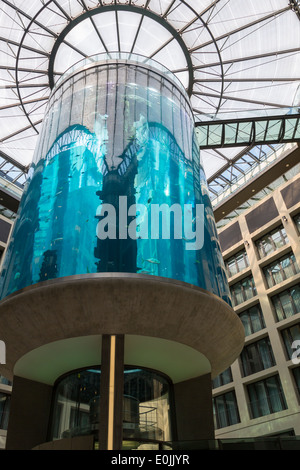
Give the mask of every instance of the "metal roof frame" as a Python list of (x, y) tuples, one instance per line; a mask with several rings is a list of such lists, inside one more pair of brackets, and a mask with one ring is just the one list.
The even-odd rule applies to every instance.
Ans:
[[(115, 12), (117, 43), (120, 51), (122, 47), (117, 13), (126, 12), (141, 15), (131, 46), (132, 53), (140, 36), (144, 19), (150, 19), (169, 33), (170, 37), (153, 49), (149, 57), (153, 58), (174, 41), (179, 45), (187, 65), (171, 69), (174, 74), (186, 73), (187, 78), (187, 92), (191, 96), (199, 142), (205, 156), (205, 151), (214, 152), (215, 157), (220, 159), (217, 169), (209, 174), (208, 181), (212, 195), (216, 194), (215, 186), (232, 184), (238, 174), (243, 174), (245, 166), (258, 164), (264, 156), (265, 148), (288, 142), (299, 142), (299, 112), (298, 103), (291, 104), (277, 98), (276, 92), (270, 99), (248, 95), (247, 89), (264, 87), (289, 86), (294, 90), (298, 83), (300, 88), (300, 77), (289, 73), (289, 69), (284, 68), (280, 76), (265, 73), (252, 75), (257, 62), (266, 66), (299, 57), (300, 49), (297, 41), (291, 41), (284, 47), (272, 47), (261, 50), (244, 51), (240, 56), (228, 53), (234, 45), (251, 38), (266, 27), (285, 17), (300, 19), (300, 0), (277, 0), (278, 8), (267, 8), (258, 15), (247, 16), (248, 3), (244, 4), (245, 18), (239, 18), (226, 29), (226, 21), (222, 28), (216, 28), (217, 23), (222, 23), (222, 16), (234, 0), (203, 0), (201, 10), (196, 10), (195, 1), (175, 0), (146, 0), (143, 4), (138, 0), (115, 0), (111, 2), (107, 0), (42, 0), (35, 0), (33, 9), (26, 3), (15, 5), (14, 0), (2, 0), (2, 10), (19, 32), (18, 36), (6, 34), (4, 28), (0, 34), (0, 47), (6, 49), (7, 61), (0, 61), (0, 73), (7, 73), (7, 78), (0, 86), (0, 90), (12, 93), (8, 99), (0, 104), (0, 116), (15, 112), (15, 119), (22, 115), (19, 127), (7, 127), (7, 132), (0, 137), (0, 157), (12, 164), (11, 175), (8, 170), (3, 176), (12, 181), (21, 181), (22, 177), (14, 178), (17, 174), (26, 175), (28, 164), (22, 164), (14, 154), (14, 141), (26, 142), (28, 132), (33, 139), (38, 136), (46, 103), (56, 79), (64, 72), (56, 68), (55, 61), (61, 45), (67, 46), (81, 57), (88, 56), (81, 44), (72, 44), (67, 35), (85, 20), (89, 20), (91, 27), (105, 50), (111, 52), (96, 22), (97, 15), (108, 12)], [(53, 44), (50, 48), (33, 40), (38, 31)], [(180, 12), (183, 7), (190, 13), (186, 21), (172, 23), (170, 19), (177, 15), (183, 20)], [(60, 20), (60, 25), (45, 21), (44, 12), (55, 13)], [(187, 35), (193, 35), (197, 39), (193, 45), (186, 42)], [(72, 14), (71, 4), (81, 7), (81, 13)], [(235, 156), (227, 156), (226, 150), (235, 147)], [(250, 115), (246, 116), (240, 111), (248, 109)], [(204, 31), (205, 40), (200, 38)], [(234, 109), (235, 114), (226, 110)]]

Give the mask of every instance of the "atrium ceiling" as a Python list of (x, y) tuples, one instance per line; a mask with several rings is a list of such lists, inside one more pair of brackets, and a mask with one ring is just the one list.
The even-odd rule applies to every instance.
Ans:
[[(298, 0), (112, 0), (8, 0), (1, 0), (0, 19), (0, 175), (22, 185), (35, 148), (51, 89), (66, 70), (82, 59), (101, 53), (123, 52), (143, 55), (164, 65), (176, 75), (189, 93), (196, 123), (295, 114), (299, 113), (300, 93), (300, 9)], [(275, 150), (277, 143), (265, 145), (202, 149), (202, 158), (212, 198)]]

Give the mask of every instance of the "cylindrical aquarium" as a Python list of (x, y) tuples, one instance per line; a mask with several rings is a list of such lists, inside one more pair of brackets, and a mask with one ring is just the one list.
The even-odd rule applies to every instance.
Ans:
[(200, 159), (200, 153), (194, 130), (194, 119), (187, 94), (177, 78), (162, 66), (150, 60), (134, 55), (115, 54), (108, 56), (102, 55), (90, 58), (78, 64), (61, 77), (51, 94), (38, 143), (3, 266), (1, 278), (1, 298), (30, 285), (57, 278), (98, 273), (134, 273), (164, 277), (196, 285), (217, 295), (230, 303), (229, 291), (206, 181)]

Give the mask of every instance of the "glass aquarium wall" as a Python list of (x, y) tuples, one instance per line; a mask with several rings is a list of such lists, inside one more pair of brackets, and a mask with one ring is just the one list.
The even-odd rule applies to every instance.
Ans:
[[(123, 412), (123, 440), (140, 440), (168, 441), (172, 439), (172, 426), (170, 417), (172, 385), (168, 378), (163, 375), (151, 370), (125, 366), (124, 371)], [(49, 439), (60, 439), (93, 434), (97, 437), (99, 426), (101, 367), (95, 367), (88, 369), (74, 371), (57, 380), (54, 390)]]
[(20, 206), (1, 276), (1, 298), (32, 284), (52, 279), (75, 275), (85, 275), (97, 273), (136, 273), (163, 277), (186, 282), (203, 288), (221, 297), (230, 303), (227, 281), (205, 177), (201, 164), (199, 148), (195, 137), (193, 116), (188, 97), (174, 76), (141, 61), (122, 59), (91, 61), (73, 70), (60, 79), (50, 98), (41, 133)]

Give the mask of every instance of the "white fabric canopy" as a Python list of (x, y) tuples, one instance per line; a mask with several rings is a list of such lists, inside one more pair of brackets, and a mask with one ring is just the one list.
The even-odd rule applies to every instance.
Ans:
[[(4, 168), (7, 158), (26, 166), (30, 164), (48, 99), (51, 90), (49, 84), (54, 83), (70, 66), (88, 56), (110, 51), (131, 52), (149, 57), (161, 63), (176, 75), (190, 94), (196, 122), (214, 119), (237, 119), (249, 116), (287, 113), (290, 108), (300, 104), (299, 86), (300, 82), (300, 16), (298, 0), (130, 0), (100, 1), (90, 0), (1, 0), (0, 12), (0, 154)], [(240, 147), (230, 149), (206, 150), (201, 153), (207, 178), (211, 179), (244, 150)], [(254, 163), (253, 155), (247, 153), (246, 166)], [(256, 160), (269, 149), (260, 149), (255, 156)]]

